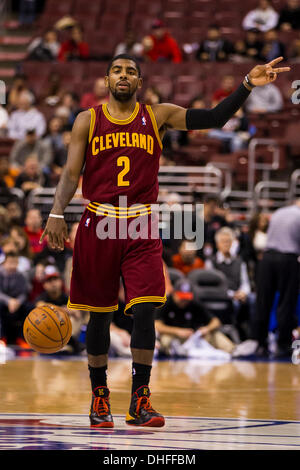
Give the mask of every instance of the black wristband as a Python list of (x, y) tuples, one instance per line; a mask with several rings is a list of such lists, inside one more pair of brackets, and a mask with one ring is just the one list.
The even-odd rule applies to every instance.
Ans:
[(250, 81), (248, 74), (245, 76), (245, 80), (248, 85), (253, 88), (256, 86)]

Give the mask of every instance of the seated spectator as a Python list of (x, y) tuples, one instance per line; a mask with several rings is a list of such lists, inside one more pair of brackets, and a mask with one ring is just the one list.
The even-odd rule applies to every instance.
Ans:
[(180, 49), (176, 41), (166, 29), (166, 27), (161, 20), (154, 20), (152, 27), (152, 31), (150, 35), (144, 37), (142, 42), (144, 51), (144, 56), (148, 61), (153, 62), (168, 61), (176, 63), (180, 63), (182, 60), (182, 54)]
[(83, 94), (80, 101), (80, 106), (82, 109), (86, 109), (100, 105), (106, 103), (108, 100), (108, 90), (105, 85), (105, 81), (104, 78), (100, 77), (95, 80), (93, 92)]
[(0, 186), (4, 188), (12, 188), (15, 186), (15, 182), (20, 170), (16, 168), (13, 168), (10, 164), (10, 160), (8, 156), (1, 156), (0, 159)]
[[(251, 292), (251, 288), (246, 265), (240, 257), (232, 255), (233, 244), (235, 237), (234, 232), (228, 227), (223, 227), (217, 232), (215, 236), (217, 251), (211, 258), (206, 260), (205, 264), (205, 268), (210, 269), (215, 269), (221, 271), (226, 277), (228, 284), (228, 297), (232, 299), (234, 319), (235, 325), (240, 332), (241, 327), (240, 322), (241, 311), (244, 305), (247, 305), (249, 314), (251, 319), (254, 312), (255, 302), (255, 297)], [(250, 335), (250, 327), (249, 318), (247, 318), (248, 322), (246, 327), (247, 331), (246, 334)]]
[(41, 306), (48, 303), (62, 307), (70, 317), (72, 325), (72, 336), (68, 344), (72, 349), (73, 354), (79, 353), (82, 349), (79, 343), (79, 337), (81, 329), (83, 317), (81, 310), (70, 310), (67, 308), (68, 296), (65, 292), (61, 274), (55, 266), (50, 265), (45, 268), (45, 274), (43, 284), (44, 291), (35, 299), (36, 306)]
[(7, 211), (9, 220), (8, 225), (11, 226), (17, 225), (18, 226), (23, 226), (24, 224), (24, 213), (22, 205), (18, 200), (12, 199), (6, 206)]
[(63, 130), (63, 123), (62, 119), (56, 116), (55, 116), (50, 119), (48, 123), (48, 127), (44, 139), (43, 137), (43, 142), (46, 146), (47, 148), (51, 148), (51, 149), (54, 155), (56, 151), (57, 151), (63, 148), (63, 140), (62, 136)]
[(244, 39), (239, 39), (234, 45), (234, 53), (233, 55), (235, 59), (237, 55), (238, 56), (245, 59), (245, 61), (249, 61), (249, 59), (254, 60), (260, 60), (261, 56), (261, 52), (263, 44), (259, 37), (259, 31), (254, 28), (246, 31)]
[(47, 245), (45, 238), (40, 244), (39, 242), (41, 236), (43, 232), (42, 225), (42, 219), (41, 212), (37, 209), (29, 209), (26, 213), (25, 220), (25, 224), (24, 229), (29, 239), (30, 248), (34, 255), (36, 255), (42, 251)]
[(30, 93), (31, 93), (33, 97), (34, 95), (32, 91), (28, 86), (28, 78), (25, 74), (17, 73), (13, 78), (11, 86), (9, 86), (6, 97), (6, 104), (7, 102), (6, 108), (9, 113), (15, 110), (18, 106), (18, 104), (19, 98), (23, 91), (26, 91)]
[(44, 288), (43, 285), (45, 277), (45, 269), (48, 265), (48, 260), (42, 260), (36, 264), (33, 269), (31, 273), (30, 282), (30, 289), (28, 297), (29, 301), (35, 303), (37, 297), (44, 292)]
[(300, 4), (299, 0), (287, 0), (285, 6), (281, 9), (279, 13), (278, 28), (283, 31), (300, 30)]
[(207, 135), (212, 138), (220, 139), (223, 143), (223, 153), (230, 153), (238, 151), (242, 149), (246, 149), (251, 135), (249, 131), (249, 123), (247, 118), (241, 107), (226, 123), (221, 129), (213, 129), (209, 131)]
[(263, 47), (261, 51), (261, 57), (264, 62), (269, 62), (273, 60), (278, 57), (282, 56), (285, 57), (285, 45), (278, 38), (278, 32), (274, 29), (272, 29), (264, 33), (264, 40)]
[(220, 201), (218, 197), (214, 195), (206, 195), (203, 200), (204, 208), (204, 240), (203, 255), (205, 259), (210, 256), (216, 251), (215, 238), (215, 234), (221, 227), (229, 225), (225, 218), (223, 214), (220, 214), (219, 207), (220, 209)]
[(4, 260), (7, 253), (13, 253), (18, 256), (18, 263), (17, 270), (21, 273), (28, 279), (30, 278), (30, 271), (32, 267), (32, 263), (31, 261), (32, 257), (30, 249), (26, 250), (22, 249), (20, 250), (18, 243), (16, 243), (15, 239), (10, 234), (2, 241), (1, 245), (0, 260)]
[(46, 186), (46, 178), (42, 171), (41, 167), (39, 163), (38, 158), (35, 154), (32, 154), (27, 157), (25, 161), (24, 165), (20, 173), (16, 179), (15, 186), (23, 191), (26, 198), (32, 190)]
[(48, 244), (44, 243), (41, 251), (40, 251), (34, 255), (34, 265), (38, 264), (47, 260), (47, 264), (55, 264), (62, 276), (65, 271), (66, 267), (66, 263), (69, 258), (72, 257), (72, 251), (71, 246), (70, 248), (66, 242), (65, 245), (65, 249), (61, 252), (51, 248)]
[(244, 18), (242, 23), (243, 29), (247, 30), (255, 28), (262, 32), (269, 31), (267, 30), (273, 29), (277, 26), (279, 15), (275, 10), (272, 5), (271, 0), (258, 0), (258, 4), (256, 8), (248, 12)]
[(41, 37), (35, 38), (29, 45), (27, 50), (28, 52), (27, 60), (46, 61), (53, 61), (57, 59), (58, 53), (60, 48), (60, 44), (58, 40), (57, 33), (55, 30), (49, 30)]
[(283, 98), (280, 90), (275, 84), (270, 83), (262, 87), (255, 87), (252, 91), (245, 103), (245, 108), (248, 113), (255, 113), (259, 114), (279, 112), (283, 107)]
[(84, 41), (83, 36), (83, 30), (81, 26), (77, 24), (72, 27), (71, 32), (71, 37), (67, 40), (62, 43), (58, 55), (58, 60), (61, 62), (76, 60), (87, 60), (90, 54), (89, 51), (89, 47), (88, 43)]
[(66, 112), (65, 117), (66, 115), (66, 119), (64, 123), (64, 124), (68, 124), (73, 125), (74, 121), (77, 116), (82, 110), (80, 106), (80, 101), (79, 97), (77, 93), (71, 92), (67, 92), (63, 95), (60, 106), (56, 109), (55, 116), (59, 116), (58, 112), (59, 108), (64, 109)]
[(13, 252), (6, 254), (5, 259), (0, 268), (0, 323), (2, 340), (7, 344), (17, 344), (22, 347), (28, 347), (25, 342), (23, 336), (23, 324), (26, 317), (33, 307), (31, 304), (27, 303), (27, 298), (29, 287), (25, 277), (18, 270), (18, 255)]
[(249, 229), (248, 233), (255, 252), (258, 260), (261, 259), (264, 250), (266, 246), (267, 236), (267, 232), (269, 221), (267, 215), (263, 213), (257, 213), (252, 216), (249, 222)]
[(9, 115), (6, 109), (1, 105), (0, 106), (0, 137), (5, 137), (7, 134), (7, 128), (9, 117)]
[(64, 166), (66, 162), (67, 158), (68, 150), (71, 140), (71, 136), (72, 126), (66, 125), (62, 131), (62, 146), (55, 151), (54, 154), (53, 163), (51, 169), (51, 176), (50, 178), (51, 182), (51, 186), (55, 186), (57, 185)]
[(234, 91), (235, 87), (235, 77), (232, 75), (227, 75), (227, 74), (222, 77), (220, 87), (214, 93), (212, 99), (212, 107), (216, 106), (220, 101), (227, 97)]
[(221, 323), (219, 319), (208, 312), (201, 302), (195, 298), (193, 285), (186, 279), (176, 281), (174, 286), (174, 290), (167, 300), (163, 307), (157, 310), (157, 318), (155, 322), (155, 327), (159, 336), (160, 346), (160, 350), (167, 355), (172, 354), (172, 348), (175, 339), (182, 344), (187, 340), (196, 332), (200, 332), (202, 337), (215, 348), (231, 353), (235, 347), (234, 343), (220, 331)]
[(172, 256), (172, 266), (177, 269), (186, 274), (195, 269), (200, 269), (204, 267), (204, 263), (202, 259), (197, 256), (197, 247), (195, 243), (191, 241), (187, 240), (182, 240), (178, 250), (178, 253)]
[(136, 40), (135, 32), (130, 30), (126, 32), (126, 33), (124, 41), (118, 44), (115, 49), (114, 56), (116, 56), (120, 54), (128, 54), (138, 59), (142, 59), (143, 55), (143, 47), (141, 43)]
[(156, 87), (149, 86), (151, 87), (147, 87), (144, 93), (143, 102), (148, 105), (152, 105), (157, 104), (162, 102), (162, 99), (160, 94)]
[(14, 242), (18, 251), (19, 257), (24, 257), (30, 261), (32, 258), (32, 252), (29, 244), (29, 240), (26, 233), (25, 232), (23, 227), (17, 225), (13, 225), (10, 230), (10, 236), (11, 238)]
[(8, 137), (12, 139), (24, 139), (28, 130), (34, 129), (38, 137), (41, 137), (44, 133), (46, 129), (46, 121), (44, 116), (38, 109), (33, 106), (33, 102), (34, 98), (32, 94), (27, 91), (23, 91), (19, 96), (17, 110), (13, 111), (9, 117), (8, 126)]
[(37, 137), (36, 130), (32, 128), (33, 129), (27, 129), (26, 132), (25, 137), (15, 142), (11, 150), (10, 157), (10, 162), (11, 166), (15, 169), (21, 169), (24, 165), (26, 160), (30, 155), (34, 154), (37, 158), (43, 169), (49, 167), (53, 160), (53, 150), (51, 144), (47, 140)]
[(49, 75), (46, 86), (42, 90), (40, 94), (40, 101), (45, 104), (52, 107), (57, 106), (61, 101), (66, 91), (65, 87), (62, 83), (62, 79), (60, 74), (53, 70)]
[(233, 53), (233, 44), (229, 41), (223, 38), (222, 38), (219, 26), (211, 24), (207, 32), (207, 37), (201, 42), (198, 50), (196, 54), (196, 59), (200, 61), (207, 61), (211, 62), (218, 61), (225, 61), (229, 59), (229, 55)]

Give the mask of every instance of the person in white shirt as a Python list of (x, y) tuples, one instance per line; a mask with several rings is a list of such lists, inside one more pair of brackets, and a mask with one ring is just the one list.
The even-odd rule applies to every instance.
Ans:
[(283, 107), (283, 98), (281, 92), (278, 87), (270, 83), (263, 87), (255, 87), (251, 93), (245, 104), (246, 111), (252, 113), (270, 113), (279, 112)]
[(37, 137), (41, 137), (45, 133), (46, 129), (46, 121), (44, 116), (38, 109), (33, 106), (33, 102), (34, 98), (32, 94), (25, 90), (19, 95), (17, 110), (12, 112), (9, 118), (7, 128), (8, 126), (8, 136), (12, 139), (24, 139), (26, 135), (28, 130), (34, 129), (36, 133)]
[(279, 19), (279, 15), (272, 6), (271, 0), (259, 0), (257, 8), (248, 12), (244, 18), (242, 24), (244, 30), (248, 30), (254, 28), (255, 28), (262, 32), (265, 32), (270, 30), (276, 28)]

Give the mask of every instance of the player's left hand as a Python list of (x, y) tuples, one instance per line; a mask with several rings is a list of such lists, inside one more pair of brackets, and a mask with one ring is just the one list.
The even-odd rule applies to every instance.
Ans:
[(283, 56), (276, 58), (270, 62), (264, 65), (257, 65), (247, 74), (252, 84), (256, 86), (262, 86), (274, 82), (277, 78), (277, 73), (287, 72), (291, 70), (291, 67), (272, 68), (278, 63), (283, 60)]

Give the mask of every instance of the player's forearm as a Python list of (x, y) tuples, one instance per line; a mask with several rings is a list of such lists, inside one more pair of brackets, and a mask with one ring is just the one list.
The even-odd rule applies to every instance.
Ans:
[(66, 166), (63, 170), (61, 177), (56, 190), (53, 207), (51, 212), (59, 215), (64, 213), (65, 208), (67, 207), (74, 195), (78, 186), (79, 176), (71, 173)]
[(188, 130), (195, 130), (217, 128), (223, 127), (226, 123), (238, 110), (244, 103), (250, 94), (250, 89), (249, 91), (243, 83), (236, 90), (218, 104), (217, 106), (212, 109), (188, 109), (186, 116), (186, 124)]

